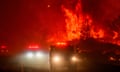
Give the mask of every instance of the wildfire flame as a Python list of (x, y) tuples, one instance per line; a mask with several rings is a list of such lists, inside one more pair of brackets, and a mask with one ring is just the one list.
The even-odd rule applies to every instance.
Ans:
[[(83, 21), (82, 16), (79, 15), (78, 17), (74, 12), (69, 10), (70, 9), (66, 9), (64, 6), (63, 9), (65, 13), (66, 19), (65, 18), (66, 26), (66, 31), (68, 40), (79, 39), (81, 34), (80, 32), (82, 28), (82, 25)], [(77, 6), (76, 9), (78, 9)]]
[(103, 29), (99, 29), (97, 30), (91, 29), (90, 33), (91, 37), (92, 37), (96, 39), (100, 38), (104, 38), (104, 30)]
[(90, 37), (91, 37), (100, 41), (108, 42), (111, 43), (115, 44), (120, 45), (120, 41), (118, 40), (119, 36), (119, 33), (115, 31), (112, 31), (113, 35), (111, 37), (109, 36), (110, 37), (108, 41), (108, 39), (106, 39), (108, 35), (107, 36), (107, 31), (101, 27), (98, 27), (93, 24), (93, 21), (91, 17), (89, 16), (91, 15), (85, 14), (82, 12), (82, 7), (80, 3), (82, 2), (78, 2), (76, 5), (75, 10), (71, 10), (66, 8), (66, 7), (62, 5), (62, 9), (65, 15), (65, 19), (66, 27), (65, 25), (66, 29), (66, 32), (58, 33), (57, 33), (48, 40), (51, 41), (55, 41), (53, 42), (58, 41), (71, 41), (75, 39), (79, 39), (78, 40), (82, 38), (85, 39), (86, 39)]

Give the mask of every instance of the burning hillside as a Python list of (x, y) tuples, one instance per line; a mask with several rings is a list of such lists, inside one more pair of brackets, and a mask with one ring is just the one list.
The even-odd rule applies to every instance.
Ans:
[[(66, 8), (63, 4), (61, 7), (65, 17), (65, 21), (66, 25), (65, 24), (66, 30), (67, 31), (63, 32), (61, 31), (56, 33), (50, 37), (48, 41), (50, 42), (61, 41), (71, 41), (77, 39), (77, 40), (82, 39), (93, 38), (99, 41), (106, 42), (106, 43), (110, 43), (120, 45), (120, 41), (119, 37), (120, 33), (114, 29), (113, 29), (109, 27), (101, 26), (98, 24), (99, 25), (95, 24), (93, 23), (95, 23), (90, 14), (87, 14), (82, 11), (83, 10), (82, 8), (81, 1), (79, 0), (76, 4), (74, 9), (75, 10), (71, 9)], [(115, 21), (114, 23), (111, 23), (111, 25), (117, 24), (118, 22), (117, 21), (120, 21), (119, 20)], [(119, 28), (120, 27), (116, 26), (117, 27)], [(116, 22), (117, 22), (117, 23), (115, 23)]]

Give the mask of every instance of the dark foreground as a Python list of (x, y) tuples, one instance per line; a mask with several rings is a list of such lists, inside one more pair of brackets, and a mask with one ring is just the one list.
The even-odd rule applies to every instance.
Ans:
[[(107, 64), (103, 64), (105, 65), (101, 65), (91, 66), (90, 68), (82, 70), (76, 71), (71, 71), (74, 72), (120, 72), (120, 66), (111, 65)], [(9, 69), (8, 67), (4, 68), (6, 67), (3, 68), (3, 67), (0, 68), (0, 72), (49, 72), (49, 70), (36, 69), (28, 68), (12, 67), (10, 65)], [(68, 70), (69, 71), (55, 71), (58, 72), (72, 72)]]

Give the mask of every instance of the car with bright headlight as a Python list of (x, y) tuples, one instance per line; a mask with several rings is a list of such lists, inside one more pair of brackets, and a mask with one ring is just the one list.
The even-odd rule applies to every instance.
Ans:
[(81, 61), (80, 57), (79, 56), (75, 51), (74, 46), (70, 45), (66, 44), (68, 43), (59, 42), (59, 43), (54, 44), (56, 45), (51, 45), (50, 50), (50, 54), (49, 58), (50, 60), (50, 68), (51, 72), (54, 72), (58, 70), (68, 70), (74, 72), (76, 70), (77, 66)]
[(30, 71), (35, 70), (39, 70), (37, 71), (42, 70), (46, 70), (44, 69), (48, 70), (48, 52), (44, 49), (40, 48), (42, 47), (35, 46), (32, 46), (28, 47), (21, 52), (20, 53), (19, 55), (15, 57), (15, 60), (18, 60), (18, 62), (20, 65), (20, 67), (21, 65), (24, 71), (28, 70), (32, 70)]

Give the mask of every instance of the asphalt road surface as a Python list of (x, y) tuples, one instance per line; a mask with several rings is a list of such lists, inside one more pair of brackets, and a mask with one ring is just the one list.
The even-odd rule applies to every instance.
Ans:
[[(74, 71), (68, 71), (70, 70), (66, 71), (54, 71), (57, 72), (120, 72), (120, 66), (106, 65), (97, 65), (96, 67), (92, 67), (88, 69), (84, 70)], [(5, 70), (5, 68), (3, 69), (0, 68), (0, 72), (51, 72), (49, 70), (45, 70), (39, 69), (41, 70), (37, 69), (28, 68), (20, 69), (22, 68), (9, 69), (6, 68)]]

